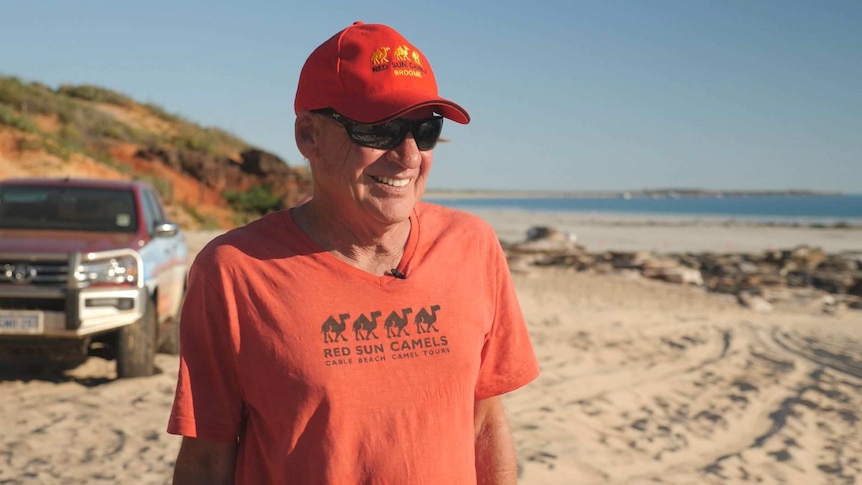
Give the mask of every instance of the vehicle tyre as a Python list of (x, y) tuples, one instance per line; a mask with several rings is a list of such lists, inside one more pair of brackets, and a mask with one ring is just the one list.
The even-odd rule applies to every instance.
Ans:
[(182, 311), (182, 303), (184, 300), (185, 288), (180, 298), (181, 302), (176, 314), (167, 325), (168, 326), (161, 327), (165, 334), (159, 335), (160, 344), (159, 342), (158, 352), (170, 355), (179, 355), (180, 347), (179, 343), (180, 335), (179, 324)]
[(117, 378), (123, 378), (150, 376), (154, 374), (154, 361), (157, 342), (157, 318), (155, 304), (148, 298), (143, 316), (135, 323), (124, 327), (119, 330), (117, 336), (116, 362), (117, 366)]
[(174, 319), (168, 326), (164, 327), (166, 332), (159, 347), (158, 352), (170, 355), (179, 355), (179, 324), (178, 319)]

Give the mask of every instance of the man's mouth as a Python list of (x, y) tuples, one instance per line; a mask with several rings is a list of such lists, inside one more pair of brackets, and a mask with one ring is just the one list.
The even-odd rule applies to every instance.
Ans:
[(372, 179), (379, 183), (395, 187), (403, 187), (409, 184), (410, 179), (397, 179), (386, 177), (381, 177), (371, 176)]

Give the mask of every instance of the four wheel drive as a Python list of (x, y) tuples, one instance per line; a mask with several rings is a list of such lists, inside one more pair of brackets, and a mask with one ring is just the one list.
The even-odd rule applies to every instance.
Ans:
[(116, 359), (118, 378), (153, 375), (155, 351), (177, 354), (179, 345), (178, 318), (186, 282), (188, 250), (179, 227), (168, 220), (156, 192), (150, 185), (139, 182), (76, 179), (8, 179), (0, 182), (0, 363), (55, 363), (78, 364), (92, 354)]

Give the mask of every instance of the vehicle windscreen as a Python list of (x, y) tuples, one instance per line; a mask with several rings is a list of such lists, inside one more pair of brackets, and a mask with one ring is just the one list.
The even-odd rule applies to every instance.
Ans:
[(36, 229), (128, 233), (135, 232), (137, 225), (137, 218), (133, 194), (130, 190), (69, 187), (29, 186), (0, 186), (0, 229)]

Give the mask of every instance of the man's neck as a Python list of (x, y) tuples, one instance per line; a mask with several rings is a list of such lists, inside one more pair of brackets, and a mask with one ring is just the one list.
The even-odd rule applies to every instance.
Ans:
[(391, 225), (374, 224), (360, 225), (343, 216), (337, 211), (322, 210), (312, 201), (299, 207), (292, 209), (292, 215), (299, 228), (322, 248), (349, 264), (357, 268), (373, 274), (383, 275), (397, 267), (402, 258), (411, 228), (411, 222), (407, 220)]

